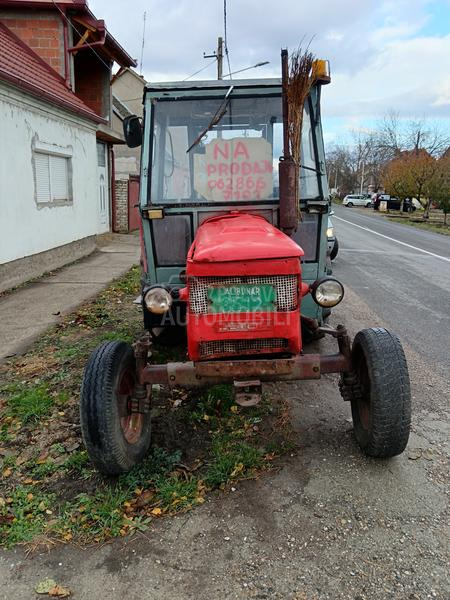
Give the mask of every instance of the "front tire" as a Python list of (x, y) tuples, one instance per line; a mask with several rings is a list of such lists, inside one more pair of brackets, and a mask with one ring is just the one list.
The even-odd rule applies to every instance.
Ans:
[(349, 377), (344, 374), (340, 385), (343, 396), (351, 401), (354, 434), (359, 445), (367, 455), (380, 458), (389, 458), (402, 453), (406, 447), (409, 437), (411, 417), (411, 400), (409, 375), (404, 351), (398, 338), (383, 328), (372, 328), (359, 331), (354, 340), (352, 350), (352, 372)]
[(330, 254), (330, 259), (333, 260), (335, 259), (338, 253), (339, 247), (338, 239), (336, 237), (334, 243), (332, 250)]
[(150, 447), (150, 414), (131, 412), (130, 406), (136, 379), (136, 367), (133, 349), (126, 342), (115, 341), (102, 344), (92, 352), (85, 369), (82, 384), (80, 404), (80, 417), (82, 436), (91, 461), (102, 474), (115, 475), (127, 472), (144, 457)]
[(346, 206), (351, 208), (352, 206), (353, 208), (353, 203), (352, 202), (348, 202)]

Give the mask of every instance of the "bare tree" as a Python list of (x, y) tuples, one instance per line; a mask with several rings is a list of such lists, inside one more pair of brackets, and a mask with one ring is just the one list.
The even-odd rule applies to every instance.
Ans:
[(338, 145), (334, 145), (327, 150), (327, 169), (330, 189), (335, 189), (340, 196), (353, 192), (358, 188), (358, 175), (357, 160), (355, 160), (355, 154), (352, 149), (346, 146)]
[(404, 137), (404, 141), (405, 149), (412, 150), (417, 154), (422, 150), (426, 150), (428, 154), (436, 158), (440, 157), (450, 145), (450, 136), (448, 132), (444, 131), (435, 123), (423, 119), (421, 120), (412, 120), (408, 122), (407, 130)]
[(424, 149), (429, 155), (437, 158), (443, 154), (450, 144), (450, 135), (449, 131), (443, 130), (441, 126), (434, 122), (424, 119), (414, 119), (407, 121), (402, 121), (397, 113), (393, 112), (389, 112), (377, 126), (375, 132), (375, 144), (378, 150), (383, 153), (388, 160), (399, 156), (401, 152), (408, 151), (413, 151), (417, 153)]

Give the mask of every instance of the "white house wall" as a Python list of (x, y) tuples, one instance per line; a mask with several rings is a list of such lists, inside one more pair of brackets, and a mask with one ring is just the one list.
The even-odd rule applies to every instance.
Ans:
[[(96, 137), (96, 127), (94, 123), (40, 101), (0, 82), (0, 264), (37, 254), (109, 230), (109, 224), (100, 225)], [(47, 206), (38, 205), (35, 198), (32, 147), (37, 144), (45, 146), (50, 145), (65, 149), (72, 155), (72, 201), (63, 205)]]

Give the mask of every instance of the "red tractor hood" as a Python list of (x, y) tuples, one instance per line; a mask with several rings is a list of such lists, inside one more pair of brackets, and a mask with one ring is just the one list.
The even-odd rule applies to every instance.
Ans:
[(189, 251), (188, 261), (205, 263), (255, 260), (271, 258), (285, 258), (300, 257), (304, 255), (303, 251), (292, 239), (270, 224), (263, 217), (241, 213), (209, 218), (199, 227), (194, 241)]

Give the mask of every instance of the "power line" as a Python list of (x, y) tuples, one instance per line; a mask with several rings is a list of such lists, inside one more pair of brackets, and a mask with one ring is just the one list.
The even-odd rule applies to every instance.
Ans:
[(193, 77), (199, 73), (203, 71), (210, 66), (217, 60), (215, 56), (214, 59), (205, 66), (200, 69), (189, 76), (187, 78), (183, 79), (183, 81), (187, 81), (189, 79)]

